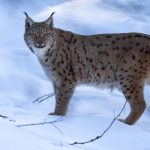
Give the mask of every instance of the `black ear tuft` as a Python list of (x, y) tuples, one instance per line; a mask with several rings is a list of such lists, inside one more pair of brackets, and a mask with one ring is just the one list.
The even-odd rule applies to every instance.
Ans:
[(55, 13), (56, 12), (53, 12), (50, 17), (52, 17)]
[(34, 22), (28, 15), (25, 11), (24, 14), (26, 15), (25, 28), (26, 32), (29, 28)]
[(25, 12), (22, 12), (26, 15), (27, 18), (28, 16), (29, 15)]
[(47, 24), (52, 28), (53, 26), (53, 16), (55, 12), (53, 12), (50, 16), (45, 22)]

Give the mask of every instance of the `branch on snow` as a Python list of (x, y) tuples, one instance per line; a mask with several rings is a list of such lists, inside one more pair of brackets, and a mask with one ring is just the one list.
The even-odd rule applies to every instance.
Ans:
[(5, 116), (4, 116), (0, 114), (0, 117), (4, 119), (7, 119), (9, 117)]
[(71, 145), (84, 144), (90, 143), (95, 141), (101, 138), (105, 135), (115, 122), (120, 116), (124, 110), (127, 103), (127, 101), (126, 101), (118, 115), (115, 117), (114, 118), (108, 127), (103, 131), (101, 135), (97, 136), (96, 137), (86, 141), (82, 142), (76, 142), (69, 144)]
[[(96, 136), (96, 137), (86, 141), (82, 142), (75, 142), (68, 145), (76, 145), (83, 144), (81, 145), (93, 142), (101, 138), (105, 135), (115, 122), (120, 116), (124, 110), (127, 103), (127, 101), (126, 101), (123, 106), (121, 110), (117, 116), (115, 117), (114, 115), (114, 118), (108, 126), (101, 134), (102, 135)], [(63, 121), (62, 117), (61, 117), (56, 120), (50, 122), (46, 122), (38, 123), (30, 124), (18, 125), (17, 127), (29, 126), (40, 125), (47, 124), (51, 124), (62, 134), (63, 134), (62, 132), (54, 123), (58, 122)], [(47, 94), (42, 96), (38, 98), (34, 101), (33, 102), (33, 103), (38, 102), (40, 103), (49, 98), (55, 95), (54, 93), (50, 93), (52, 94)]]
[(56, 119), (57, 120), (45, 122), (35, 123), (27, 124), (17, 125), (17, 127), (33, 126), (42, 125), (50, 124), (54, 126), (60, 133), (64, 135), (64, 133), (60, 130), (61, 129), (57, 127), (55, 123), (60, 122), (64, 120), (64, 117), (60, 117)]
[(7, 119), (12, 122), (16, 122), (17, 121), (13, 120), (6, 116), (0, 114), (0, 118)]
[(51, 124), (63, 121), (64, 119), (64, 117), (59, 117), (59, 118), (53, 121), (44, 122), (36, 123), (27, 124), (17, 125), (17, 127), (31, 126), (42, 125)]
[(42, 96), (38, 98), (34, 101), (33, 102), (33, 103), (37, 102), (40, 103), (51, 97), (55, 95), (54, 93), (49, 93), (51, 94), (47, 94)]

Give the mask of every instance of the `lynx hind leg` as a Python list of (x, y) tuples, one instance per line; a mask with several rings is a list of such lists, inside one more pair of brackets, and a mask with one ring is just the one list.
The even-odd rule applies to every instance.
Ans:
[[(134, 82), (132, 81), (134, 80), (123, 80), (121, 81), (120, 82), (121, 88), (124, 95), (130, 106), (131, 110), (131, 111), (128, 116), (125, 120), (120, 119), (120, 121), (121, 121), (127, 124), (131, 125), (135, 123), (140, 117), (143, 113), (146, 107), (146, 105), (143, 94), (143, 85), (145, 84), (142, 84), (142, 87), (140, 83), (138, 85), (138, 81)], [(127, 77), (126, 79), (128, 79)]]
[(57, 115), (62, 116), (66, 115), (67, 109), (71, 98), (74, 91), (75, 85), (72, 81), (72, 83), (70, 82), (71, 83), (65, 82), (64, 82), (60, 84), (56, 86), (57, 85), (54, 85), (54, 89), (55, 93), (56, 104), (55, 109), (53, 113), (49, 113), (49, 115)]

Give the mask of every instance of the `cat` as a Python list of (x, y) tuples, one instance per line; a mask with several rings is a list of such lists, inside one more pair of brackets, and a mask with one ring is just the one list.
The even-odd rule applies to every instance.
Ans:
[(54, 112), (50, 115), (65, 115), (67, 111), (68, 105), (73, 94), (75, 87), (80, 84), (91, 84), (97, 86), (105, 86), (109, 88), (113, 88), (115, 87), (121, 90), (130, 106), (131, 110), (129, 114), (126, 119), (120, 119), (120, 121), (130, 125), (134, 124), (140, 117), (143, 113), (146, 107), (146, 103), (144, 99), (143, 93), (143, 89), (145, 82), (148, 78), (150, 74), (150, 36), (145, 34), (139, 33), (131, 33), (109, 34), (85, 35), (81, 35), (60, 29), (54, 27), (53, 22), (53, 12), (48, 19), (42, 22), (36, 22), (31, 19), (26, 12), (25, 14), (26, 16), (25, 27), (25, 31), (24, 38), (27, 45), (32, 52), (36, 54), (40, 63), (48, 76), (51, 80), (53, 84), (56, 98), (56, 104)]

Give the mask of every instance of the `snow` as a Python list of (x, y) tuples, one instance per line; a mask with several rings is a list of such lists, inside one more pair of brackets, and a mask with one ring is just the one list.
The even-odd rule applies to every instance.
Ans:
[[(51, 12), (56, 11), (54, 16), (55, 26), (82, 34), (91, 34), (109, 32), (125, 32), (136, 31), (150, 34), (148, 14), (148, 1), (136, 3), (136, 0), (118, 0), (114, 1), (108, 0), (107, 2), (102, 0), (83, 0), (63, 1), (46, 1), (43, 5), (38, 1), (36, 7), (32, 10), (32, 6), (30, 6), (30, 2), (24, 3), (23, 8), (17, 7), (17, 10), (7, 4), (4, 5), (4, 2), (0, 2), (1, 21), (0, 26), (1, 35), (0, 40), (0, 97), (0, 114), (10, 117), (7, 119), (0, 118), (0, 148), (6, 150), (60, 150), (111, 150), (150, 150), (149, 140), (150, 138), (150, 88), (146, 85), (144, 92), (147, 104), (147, 107), (144, 113), (140, 119), (135, 125), (131, 126), (126, 125), (118, 121), (116, 121), (109, 131), (100, 139), (89, 144), (83, 145), (77, 145), (71, 146), (70, 143), (77, 141), (85, 141), (100, 135), (109, 125), (113, 119), (121, 110), (125, 102), (123, 95), (118, 91), (103, 90), (93, 87), (81, 86), (77, 87), (70, 103), (68, 112), (66, 116), (62, 118), (63, 120), (54, 124), (39, 125), (35, 126), (17, 127), (17, 125), (43, 122), (48, 121), (52, 121), (60, 118), (56, 116), (49, 116), (48, 113), (53, 112), (55, 104), (55, 99), (52, 97), (41, 103), (31, 103), (37, 98), (43, 95), (54, 92), (52, 86), (42, 69), (37, 59), (26, 46), (23, 41), (24, 23), (25, 18), (22, 13), (24, 9), (32, 11), (31, 16), (38, 20), (49, 17), (49, 9)], [(120, 117), (123, 118), (129, 114), (129, 108), (128, 104)], [(12, 15), (14, 15), (12, 20), (8, 21)], [(11, 15), (10, 10), (14, 10)], [(8, 120), (15, 120), (16, 122), (10, 121)], [(16, 4), (20, 2), (16, 0)], [(138, 10), (141, 14), (137, 13)]]

